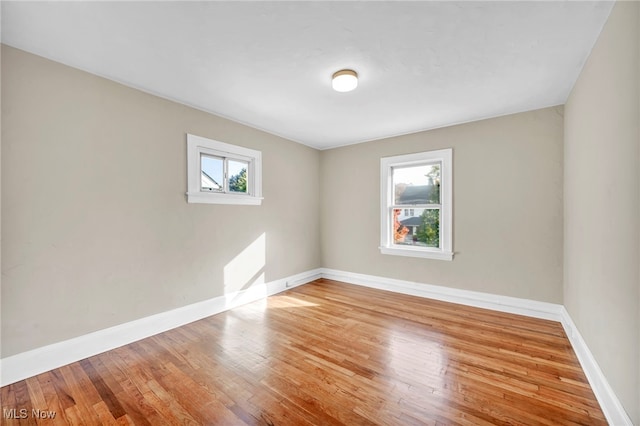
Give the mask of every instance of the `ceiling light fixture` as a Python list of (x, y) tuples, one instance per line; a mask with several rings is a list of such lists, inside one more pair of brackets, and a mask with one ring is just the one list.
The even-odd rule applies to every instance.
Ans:
[(358, 83), (358, 79), (357, 74), (354, 70), (344, 69), (334, 73), (332, 77), (332, 86), (335, 91), (342, 92), (348, 92), (353, 90), (357, 87)]

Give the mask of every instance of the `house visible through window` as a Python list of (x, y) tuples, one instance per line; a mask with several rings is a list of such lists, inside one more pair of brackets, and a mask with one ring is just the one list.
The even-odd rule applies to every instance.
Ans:
[(451, 249), (451, 219), (452, 161), (451, 149), (385, 158), (381, 159), (381, 181), (383, 197), (381, 205), (381, 253), (388, 254), (451, 260), (453, 255)]
[(414, 209), (404, 209), (404, 216), (410, 217), (414, 216)]
[(227, 192), (244, 194), (248, 193), (247, 185), (249, 162), (235, 160), (203, 154), (201, 154), (201, 191)]
[(223, 179), (224, 159), (222, 158), (201, 154), (201, 190), (206, 191), (222, 191), (223, 189), (222, 183)]
[(193, 135), (187, 134), (188, 154), (188, 190), (187, 194), (189, 203), (242, 204), (252, 204), (257, 205), (261, 203), (261, 152)]

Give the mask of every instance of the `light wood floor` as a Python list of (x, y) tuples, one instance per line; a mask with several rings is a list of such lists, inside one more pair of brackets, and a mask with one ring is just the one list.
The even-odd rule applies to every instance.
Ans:
[[(3, 425), (53, 424), (220, 425), (249, 424), (287, 425), (380, 424), (390, 425), (421, 424), (512, 425), (607, 424), (560, 324), (556, 323), (380, 291), (327, 280), (319, 280), (258, 302), (253, 303), (1, 388), (2, 409), (26, 410), (28, 417), (22, 420), (3, 419)], [(32, 409), (57, 412), (54, 420), (35, 420)]]

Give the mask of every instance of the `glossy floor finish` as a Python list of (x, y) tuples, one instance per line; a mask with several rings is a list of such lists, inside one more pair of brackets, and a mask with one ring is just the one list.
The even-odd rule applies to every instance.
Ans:
[[(607, 424), (559, 322), (558, 323), (484, 310), (360, 287), (327, 280), (320, 280), (297, 288), (43, 374), (2, 388), (3, 424), (99, 424), (182, 425), (186, 424), (347, 425), (378, 424), (392, 425), (421, 424), (509, 425)], [(40, 415), (55, 411), (55, 419), (37, 420), (33, 410), (40, 410)], [(27, 413), (24, 419), (6, 419)]]

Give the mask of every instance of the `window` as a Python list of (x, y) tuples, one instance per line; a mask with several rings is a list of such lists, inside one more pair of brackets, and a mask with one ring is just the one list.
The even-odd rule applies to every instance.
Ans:
[(262, 200), (261, 169), (261, 152), (193, 135), (187, 133), (188, 188), (187, 197), (188, 203), (237, 204), (260, 205)]
[(384, 158), (381, 159), (381, 253), (386, 254), (449, 260), (453, 259), (452, 244), (452, 149), (439, 150)]

